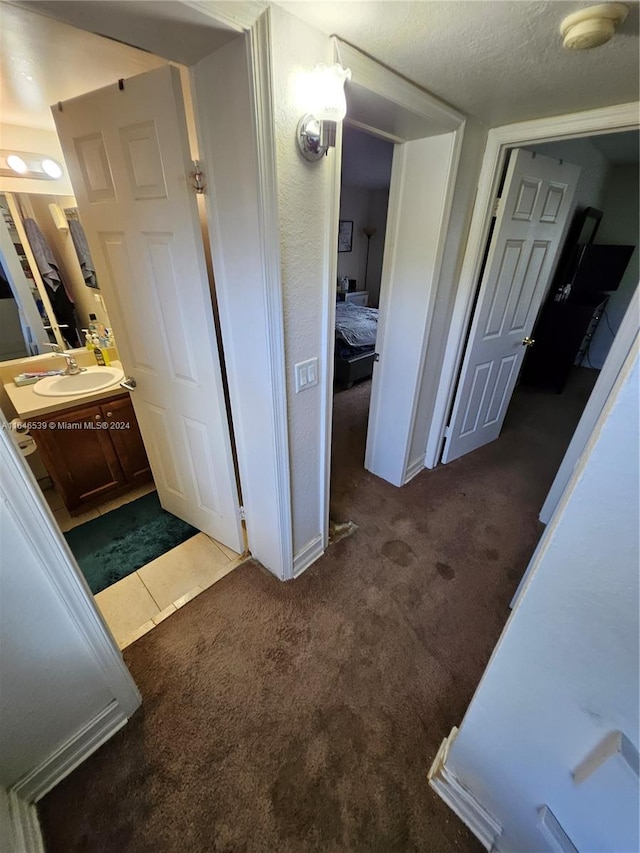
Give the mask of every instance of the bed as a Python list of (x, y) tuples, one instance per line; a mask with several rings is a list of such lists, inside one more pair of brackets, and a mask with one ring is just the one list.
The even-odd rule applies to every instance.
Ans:
[(336, 306), (335, 350), (335, 364), (334, 377), (336, 382), (343, 387), (350, 388), (354, 382), (372, 376), (378, 320), (378, 309), (355, 305), (348, 302), (338, 302)]

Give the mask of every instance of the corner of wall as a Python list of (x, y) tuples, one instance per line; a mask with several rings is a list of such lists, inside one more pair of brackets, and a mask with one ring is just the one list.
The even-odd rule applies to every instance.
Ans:
[(488, 851), (494, 850), (498, 838), (502, 832), (502, 828), (500, 824), (478, 801), (468, 789), (460, 781), (447, 764), (450, 748), (458, 734), (458, 729), (454, 727), (448, 737), (444, 739), (435, 757), (428, 774), (428, 783), (440, 797), (465, 824)]
[[(333, 46), (329, 37), (274, 5), (271, 9), (272, 60), (275, 113), (275, 127), (283, 309), (293, 528), (293, 550), (298, 567), (304, 565), (307, 551), (323, 534), (324, 461), (322, 451), (323, 382), (296, 395), (294, 379), (294, 364), (318, 356), (320, 377), (325, 376), (330, 366), (324, 362), (324, 291), (326, 286), (328, 249), (325, 227), (317, 227), (330, 217), (332, 184), (331, 154), (317, 163), (306, 162), (299, 153), (295, 140), (295, 130), (303, 108), (296, 90), (296, 76), (320, 62), (332, 62)], [(309, 199), (313, 199), (313, 216), (309, 215)]]

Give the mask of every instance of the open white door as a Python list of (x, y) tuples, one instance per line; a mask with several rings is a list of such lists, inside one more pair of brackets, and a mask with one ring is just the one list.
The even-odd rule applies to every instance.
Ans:
[(176, 68), (166, 66), (55, 106), (53, 112), (80, 213), (125, 370), (137, 383), (131, 396), (163, 507), (236, 551), (243, 551), (239, 506), (211, 300), (195, 195), (190, 183), (191, 162), (179, 74)]
[[(416, 470), (410, 471), (413, 462), (411, 445), (416, 415), (415, 406), (422, 380), (423, 348), (430, 324), (449, 216), (451, 199), (450, 186), (456, 161), (456, 132), (450, 132), (411, 141), (394, 147), (388, 219), (385, 242), (380, 301), (380, 311), (376, 347), (380, 360), (374, 366), (366, 446), (365, 469), (397, 486), (402, 486)], [(423, 449), (417, 453), (420, 469), (424, 455)]]
[(581, 167), (517, 148), (511, 155), (492, 238), (462, 367), (442, 459), (448, 462), (492, 441), (499, 436), (530, 337), (539, 309), (547, 288), (564, 235)]

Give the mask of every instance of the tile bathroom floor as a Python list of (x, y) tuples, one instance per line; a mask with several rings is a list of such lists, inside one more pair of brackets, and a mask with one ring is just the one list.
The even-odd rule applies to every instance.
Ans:
[[(95, 599), (103, 616), (121, 649), (131, 644), (205, 589), (226, 575), (244, 561), (240, 555), (201, 532), (96, 595)], [(75, 527), (156, 490), (153, 484), (148, 484), (117, 499), (111, 500), (83, 514), (71, 517), (54, 488), (45, 490), (44, 495), (62, 531), (66, 532)]]

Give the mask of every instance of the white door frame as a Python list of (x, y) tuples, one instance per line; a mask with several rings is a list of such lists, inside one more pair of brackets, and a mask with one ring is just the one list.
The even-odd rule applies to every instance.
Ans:
[[(233, 168), (239, 180), (245, 180), (248, 171), (258, 176), (250, 191), (253, 203), (245, 205), (246, 216), (239, 234), (258, 234), (260, 260), (248, 274), (245, 257), (239, 260), (252, 291), (244, 296), (255, 306), (253, 327), (246, 324), (229, 278), (236, 272), (238, 260), (229, 249), (229, 231), (221, 227), (226, 205), (234, 209), (237, 201), (228, 194), (205, 191), (205, 205), (208, 220), (221, 327), (232, 408), (232, 432), (236, 445), (250, 553), (281, 580), (293, 578), (292, 518), (281, 275), (279, 248), (272, 93), (269, 10), (234, 3), (234, 9), (218, 8), (200, 0), (188, 0), (183, 4), (237, 33), (244, 47), (249, 89), (245, 103), (232, 105), (225, 117), (225, 127), (237, 126), (249, 145), (232, 164), (227, 151), (212, 150), (206, 129), (211, 118), (209, 98), (193, 96), (193, 105), (204, 164), (210, 168), (210, 188), (216, 185), (214, 171), (223, 176)], [(238, 390), (250, 369), (266, 389), (275, 389), (268, 399), (249, 398)], [(235, 331), (242, 327), (255, 344), (264, 344), (265, 358), (247, 366), (246, 343)], [(157, 26), (171, 32), (171, 21), (157, 20)], [(88, 29), (81, 15), (77, 22), (69, 21), (70, 25)], [(248, 116), (249, 130), (242, 124)]]
[(488, 237), (494, 202), (497, 194), (508, 149), (539, 143), (639, 129), (638, 116), (640, 103), (634, 102), (598, 109), (517, 123), (494, 128), (489, 131), (478, 184), (477, 194), (446, 347), (441, 370), (441, 376), (434, 406), (425, 457), (425, 467), (433, 468), (439, 463), (447, 424), (465, 346), (466, 332), (470, 322), (475, 293), (480, 274), (484, 251)]
[[(190, 68), (199, 145), (208, 188), (203, 198), (207, 217), (236, 448), (249, 547), (253, 556), (282, 581), (293, 578), (293, 541), (280, 246), (278, 227), (278, 203), (272, 97), (270, 21), (268, 12), (261, 16), (241, 39), (232, 42)], [(238, 79), (232, 92), (214, 84), (222, 75)], [(237, 186), (243, 184), (243, 205), (237, 205)]]
[[(104, 619), (26, 461), (14, 446), (6, 429), (0, 429), (0, 460), (6, 460), (13, 470), (11, 504), (29, 524), (29, 529), (43, 566), (71, 618), (77, 625), (114, 695), (114, 702), (97, 718), (92, 720), (45, 761), (13, 785), (8, 792), (11, 827), (17, 850), (43, 853), (35, 803), (126, 723), (141, 701), (139, 692), (124, 662), (121, 652)], [(273, 440), (276, 463), (275, 475), (266, 482), (263, 467), (246, 463), (255, 479), (254, 510), (270, 501), (274, 493), (278, 496), (277, 511), (279, 524), (276, 532), (264, 528), (264, 548), (275, 538), (279, 553), (269, 568), (283, 580), (292, 575), (292, 538), (284, 361), (279, 256), (272, 247), (278, 242), (270, 231), (278, 221), (273, 208), (276, 198), (273, 169), (273, 130), (270, 124), (271, 93), (268, 15), (257, 20), (257, 13), (227, 15), (198, 2), (186, 3), (244, 36), (252, 98), (247, 108), (260, 111), (256, 133), (259, 183), (255, 190), (256, 206), (253, 212), (261, 239), (263, 274), (255, 283), (262, 293), (261, 327), (268, 343), (269, 363), (263, 368), (272, 373), (274, 386), (281, 387), (271, 413), (265, 417), (253, 410), (253, 423)], [(208, 113), (195, 102), (196, 116), (206, 121)], [(220, 214), (218, 200), (212, 199), (213, 216), (217, 222)], [(250, 417), (247, 408), (240, 414), (233, 412), (234, 419)], [(4, 809), (5, 794), (0, 790), (1, 805)], [(6, 421), (0, 410), (0, 426)], [(243, 482), (245, 504), (247, 499), (246, 486)]]
[[(410, 423), (404, 450), (404, 464), (401, 479), (404, 483), (422, 469), (422, 462), (416, 470), (408, 470), (408, 459), (417, 413), (418, 394), (421, 388), (434, 305), (439, 285), (446, 236), (456, 181), (465, 125), (464, 115), (368, 57), (352, 46), (333, 38), (335, 60), (352, 70), (351, 85), (363, 87), (371, 94), (392, 103), (398, 110), (407, 110), (442, 129), (429, 135), (454, 133), (453, 152), (447, 163), (447, 188), (441, 216), (432, 286), (426, 297), (426, 321), (420, 347), (420, 355), (411, 411), (407, 419)], [(341, 135), (338, 135), (332, 167), (330, 214), (326, 222), (326, 244), (329, 248), (325, 269), (323, 300), (323, 361), (325, 365), (321, 419), (321, 463), (325, 473), (321, 481), (322, 551), (328, 547), (331, 462), (335, 328), (335, 285), (337, 274), (337, 253), (333, 249), (337, 244), (341, 181)], [(399, 184), (402, 178), (398, 170), (392, 175), (386, 233), (394, 233), (399, 215)], [(355, 127), (399, 144), (408, 140), (374, 125), (351, 121)], [(382, 302), (389, 301), (392, 282), (389, 263), (385, 260), (381, 290)], [(377, 348), (382, 347), (385, 330), (383, 323), (379, 326)]]
[(54, 595), (58, 597), (78, 632), (88, 653), (92, 656), (114, 698), (110, 704), (64, 743), (58, 745), (43, 762), (14, 783), (8, 791), (12, 827), (18, 850), (39, 850), (37, 816), (34, 804), (125, 724), (141, 702), (141, 696), (108, 627), (57, 523), (26, 461), (11, 438), (6, 419), (0, 411), (0, 465), (4, 473), (0, 491), (0, 498), (20, 521), (31, 542), (34, 556)]

